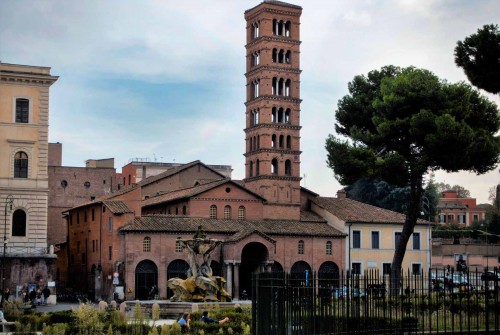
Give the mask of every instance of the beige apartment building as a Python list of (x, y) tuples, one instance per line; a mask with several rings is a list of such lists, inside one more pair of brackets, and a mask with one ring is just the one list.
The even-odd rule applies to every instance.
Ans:
[(14, 292), (27, 284), (44, 285), (52, 280), (52, 268), (56, 257), (47, 244), (48, 169), (49, 88), (57, 81), (58, 77), (51, 75), (49, 67), (32, 66), (0, 63), (0, 202), (1, 206), (0, 233), (4, 243), (0, 246), (1, 270), (4, 274), (0, 283), (2, 288), (9, 287)]

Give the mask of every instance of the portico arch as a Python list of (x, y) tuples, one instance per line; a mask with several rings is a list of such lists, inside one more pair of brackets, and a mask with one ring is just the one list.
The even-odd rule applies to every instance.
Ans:
[(149, 298), (149, 292), (154, 284), (156, 287), (158, 283), (158, 270), (156, 265), (153, 261), (149, 260), (143, 260), (137, 264), (135, 271), (135, 299), (141, 300), (145, 300)]
[[(184, 260), (180, 259), (173, 260), (175, 261), (170, 262), (167, 268), (167, 280), (173, 278), (177, 278), (186, 279), (187, 277), (187, 273), (190, 268), (189, 264)], [(167, 290), (167, 298), (169, 298), (174, 295), (173, 294), (172, 290), (168, 289)]]
[(240, 294), (244, 289), (250, 298), (251, 295), (252, 283), (251, 284), (252, 273), (265, 271), (265, 266), (269, 258), (269, 254), (268, 250), (265, 245), (259, 242), (250, 242), (242, 249), (241, 256), (241, 264), (239, 270), (239, 286)]

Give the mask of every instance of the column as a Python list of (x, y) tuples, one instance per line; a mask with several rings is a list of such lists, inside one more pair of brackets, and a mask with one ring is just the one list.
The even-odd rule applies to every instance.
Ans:
[(225, 263), (226, 267), (226, 290), (231, 297), (232, 295), (232, 290), (233, 286), (232, 275), (233, 265), (230, 263)]
[(235, 262), (234, 265), (234, 292), (233, 297), (235, 300), (239, 300), (240, 289), (239, 280), (239, 268), (240, 264), (239, 262)]

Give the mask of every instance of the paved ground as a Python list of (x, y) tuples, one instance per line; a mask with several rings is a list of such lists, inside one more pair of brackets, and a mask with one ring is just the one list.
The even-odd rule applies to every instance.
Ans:
[[(33, 311), (45, 313), (58, 311), (67, 310), (75, 310), (79, 307), (79, 303), (66, 303), (62, 302), (64, 303), (58, 303), (54, 305), (44, 305), (36, 306), (36, 308), (33, 308)], [(26, 307), (29, 308), (29, 306)]]

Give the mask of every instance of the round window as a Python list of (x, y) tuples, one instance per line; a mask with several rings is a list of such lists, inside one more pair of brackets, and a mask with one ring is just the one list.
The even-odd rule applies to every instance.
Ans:
[(68, 186), (68, 182), (66, 180), (62, 180), (61, 182), (61, 186), (62, 188), (66, 188)]
[(85, 188), (89, 188), (90, 187), (90, 183), (91, 182), (88, 181), (84, 182), (84, 186)]
[(228, 187), (225, 189), (226, 193), (228, 193), (232, 190)]

